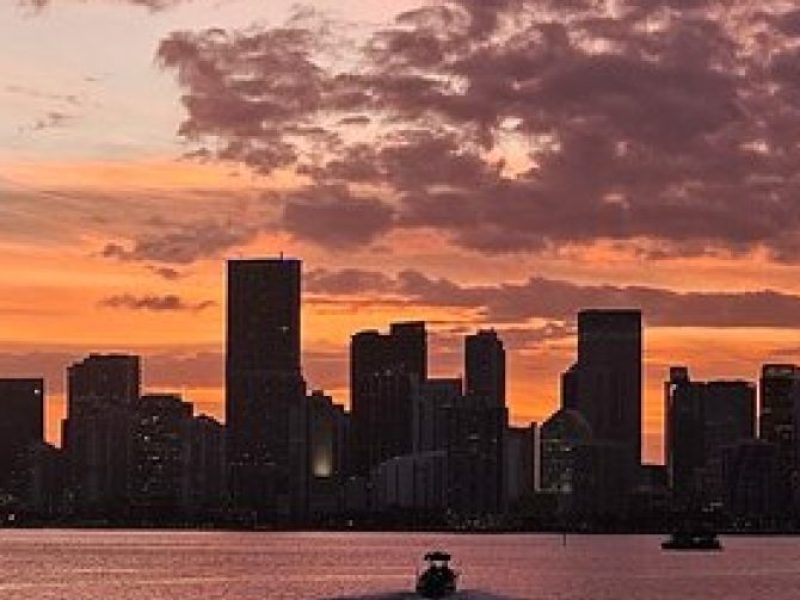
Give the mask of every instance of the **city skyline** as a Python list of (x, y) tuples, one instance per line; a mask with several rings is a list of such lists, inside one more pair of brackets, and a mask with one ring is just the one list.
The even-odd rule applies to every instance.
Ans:
[(0, 379), (3, 405), (12, 411), (7, 443), (2, 452), (5, 497), (0, 522), (42, 522), (128, 524), (210, 523), (226, 527), (380, 527), (531, 530), (568, 526), (579, 530), (644, 531), (663, 529), (675, 514), (701, 511), (735, 528), (796, 528), (797, 425), (800, 414), (800, 372), (795, 365), (763, 364), (759, 384), (742, 380), (695, 381), (687, 366), (671, 366), (664, 387), (666, 464), (650, 464), (642, 455), (642, 365), (644, 325), (640, 309), (582, 309), (577, 316), (577, 352), (561, 378), (560, 406), (541, 423), (510, 424), (506, 390), (506, 351), (502, 337), (492, 328), (462, 335), (464, 369), (458, 378), (432, 376), (425, 321), (390, 322), (387, 334), (373, 328), (352, 333), (350, 348), (350, 410), (305, 379), (301, 342), (302, 260), (281, 255), (274, 258), (238, 258), (226, 262), (226, 423), (195, 413), (195, 406), (181, 394), (142, 392), (143, 369), (139, 355), (93, 353), (67, 367), (68, 412), (63, 424), (64, 445), (61, 450), (43, 441), (45, 388), (43, 379)]
[[(316, 0), (301, 11), (285, 0), (199, 0), (13, 0), (0, 5), (0, 77), (0, 266), (6, 274), (0, 306), (0, 374), (47, 377), (49, 439), (55, 441), (66, 409), (64, 367), (93, 351), (126, 351), (144, 356), (148, 390), (183, 391), (202, 411), (223, 416), (224, 330), (223, 258), (281, 252), (305, 258), (307, 270), (303, 341), (308, 379), (345, 403), (349, 334), (407, 320), (428, 320), (435, 377), (461, 372), (461, 333), (494, 326), (504, 340), (508, 358), (508, 400), (514, 422), (543, 421), (558, 405), (560, 376), (574, 360), (576, 312), (587, 307), (641, 307), (645, 317), (644, 454), (650, 462), (662, 460), (663, 386), (671, 364), (688, 364), (698, 379), (756, 378), (763, 363), (800, 363), (800, 287), (797, 276), (798, 215), (794, 194), (797, 16), (784, 2), (685, 3), (637, 1), (570, 3), (499, 0), (489, 6), (469, 0), (397, 0), (389, 12), (380, 0)], [(273, 69), (250, 70), (250, 51)], [(423, 93), (432, 80), (461, 83)], [(436, 25), (448, 13), (450, 28)], [(247, 94), (235, 84), (247, 78)]]
[[(18, 364), (1, 372), (7, 378), (42, 378), (48, 390), (45, 408), (45, 440), (63, 446), (62, 420), (67, 416), (67, 397), (64, 389), (63, 397), (61, 385), (69, 380), (69, 364), (94, 355), (133, 355), (142, 360), (142, 390), (149, 394), (180, 394), (193, 404), (197, 415), (207, 415), (225, 423), (225, 386), (212, 388), (215, 394), (218, 390), (220, 401), (203, 402), (204, 393), (194, 396), (194, 390), (179, 378), (184, 376), (191, 382), (191, 370), (171, 374), (171, 384), (158, 384), (161, 375), (152, 376), (146, 348), (144, 353), (137, 352), (136, 347), (116, 346), (88, 348), (85, 353), (66, 353), (55, 363), (26, 361), (22, 367)], [(664, 452), (664, 419), (650, 420), (653, 411), (664, 415), (664, 386), (675, 366), (686, 364), (702, 378), (717, 381), (758, 381), (762, 369), (772, 365), (791, 365), (791, 361), (764, 361), (752, 364), (750, 373), (715, 373), (679, 360), (670, 360), (655, 367), (648, 360), (648, 345), (640, 340), (642, 355), (642, 445), (641, 456), (644, 463), (663, 464), (667, 461)], [(565, 395), (563, 377), (575, 369), (580, 346), (578, 325), (581, 317), (596, 310), (623, 313), (642, 309), (630, 306), (607, 307), (598, 305), (594, 308), (580, 308), (573, 319), (574, 327), (566, 353), (573, 352), (573, 358), (567, 360), (548, 382), (553, 388), (552, 401), (537, 407), (540, 412), (526, 413), (515, 409), (513, 395), (508, 396), (510, 424), (526, 427), (532, 421), (541, 424), (557, 410)], [(436, 329), (428, 331), (429, 358), (426, 365), (433, 380), (466, 376), (465, 363), (468, 350), (459, 346), (463, 337), (473, 330), (460, 329), (458, 334), (445, 334), (455, 339), (454, 348), (437, 352), (438, 341)], [(302, 343), (292, 351), (300, 360), (296, 367), (302, 370), (309, 390), (321, 390), (330, 395), (334, 402), (350, 410), (351, 392), (348, 381), (341, 387), (327, 388), (321, 380), (315, 379), (313, 366), (309, 370), (307, 356), (315, 353), (305, 350)], [(279, 262), (287, 261), (301, 265), (299, 275), (306, 276), (300, 259), (286, 257), (282, 254), (273, 256), (243, 257), (227, 259), (224, 265)], [(347, 379), (351, 357), (348, 350), (351, 336), (370, 334), (388, 326), (389, 320), (372, 327), (358, 327), (349, 333), (344, 349), (345, 359), (344, 374)], [(220, 377), (224, 381), (225, 352), (223, 343), (219, 354), (210, 352), (204, 361), (199, 362), (202, 369), (215, 368), (220, 370)], [(505, 330), (487, 325), (482, 329), (499, 335), (502, 343)], [(159, 349), (156, 361), (170, 358), (168, 346)], [(430, 327), (431, 323), (421, 318), (398, 321), (412, 324), (416, 322)], [(504, 369), (506, 387), (513, 381), (513, 374)], [(647, 331), (647, 314), (641, 314), (643, 333)], [(299, 303), (300, 314), (306, 312), (304, 302)], [(165, 368), (156, 362), (155, 369), (157, 373)], [(183, 358), (179, 354), (174, 358), (178, 366)], [(653, 410), (655, 402), (660, 405)]]

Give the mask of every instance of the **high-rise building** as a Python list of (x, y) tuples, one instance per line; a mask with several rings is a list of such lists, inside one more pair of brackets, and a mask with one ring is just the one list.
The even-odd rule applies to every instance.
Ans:
[(67, 388), (67, 417), (63, 425), (63, 440), (69, 472), (67, 482), (76, 512), (95, 515), (102, 514), (120, 516), (127, 508), (131, 418), (140, 394), (140, 357), (131, 355), (115, 354), (104, 355), (92, 354), (87, 358), (68, 367)]
[(541, 453), (541, 491), (558, 499), (558, 512), (577, 518), (602, 518), (610, 515), (621, 516), (625, 507), (624, 496), (627, 475), (620, 467), (629, 448), (617, 442), (594, 439), (589, 421), (575, 409), (561, 408), (542, 424), (540, 435)]
[(134, 413), (132, 433), (130, 489), (131, 508), (135, 516), (159, 519), (173, 519), (181, 514), (188, 492), (187, 446), (189, 429), (192, 416), (192, 406), (177, 395), (167, 394), (149, 394), (141, 397)]
[(0, 379), (0, 410), (3, 414), (0, 418), (0, 490), (8, 492), (12, 483), (15, 469), (19, 466), (19, 461), (28, 446), (44, 443), (44, 383), (42, 379)]
[(466, 390), (467, 395), (484, 397), (494, 404), (506, 406), (506, 363), (504, 346), (494, 330), (482, 330), (475, 334), (466, 337), (465, 346), (465, 358)]
[(670, 379), (665, 386), (665, 433), (666, 461), (670, 486), (677, 501), (685, 505), (721, 501), (723, 497), (722, 464), (724, 448), (755, 439), (756, 391), (752, 383), (744, 381), (724, 381), (696, 382), (691, 380), (686, 367), (672, 367), (670, 371)]
[(301, 374), (300, 335), (301, 261), (282, 257), (275, 259), (255, 259), (229, 260), (227, 266), (226, 407), (227, 435), (226, 447), (230, 487), (234, 502), (240, 508), (279, 518), (293, 517), (305, 504), (306, 475), (301, 468), (306, 462), (293, 455), (299, 444), (294, 439), (303, 432), (293, 431), (304, 424), (305, 416), (297, 414), (304, 411), (305, 386)]
[(556, 494), (565, 496), (574, 493), (577, 485), (576, 460), (578, 448), (589, 444), (592, 440), (592, 434), (590, 425), (582, 414), (573, 409), (561, 408), (548, 418), (543, 424), (540, 431), (540, 451), (541, 461), (540, 490), (545, 493)]
[(130, 408), (134, 405), (140, 396), (141, 360), (139, 356), (122, 354), (92, 354), (85, 359), (68, 367), (67, 374), (67, 415), (69, 419), (77, 419), (102, 412), (111, 407)]
[[(458, 514), (476, 516), (501, 512), (505, 506), (504, 468), (505, 440), (508, 418), (506, 405), (497, 403), (498, 394), (472, 395), (462, 393), (462, 380), (455, 378), (432, 378), (414, 385), (412, 393), (413, 453), (423, 462), (389, 461), (394, 465), (428, 464), (436, 456), (443, 452), (446, 459), (446, 469), (435, 469), (430, 473), (438, 473), (447, 478), (445, 487), (448, 508)], [(439, 490), (441, 482), (428, 482)], [(415, 483), (419, 492), (422, 479)]]
[(539, 489), (539, 434), (538, 426), (535, 422), (526, 427), (509, 427), (506, 433), (505, 462), (505, 475), (504, 479), (507, 499), (510, 506), (531, 495)]
[(382, 334), (376, 331), (364, 331), (353, 336), (351, 343), (351, 399), (354, 445), (354, 470), (357, 475), (367, 476), (370, 470), (388, 459), (410, 453), (413, 445), (413, 387), (427, 379), (427, 344), (425, 324), (420, 322), (392, 323), (389, 334)]
[(587, 420), (591, 428), (595, 441), (605, 444), (616, 444), (620, 446), (621, 467), (625, 472), (629, 486), (636, 481), (641, 460), (642, 406), (642, 318), (640, 310), (582, 310), (578, 316), (578, 332), (577, 391), (574, 400), (575, 407)]
[(787, 498), (779, 466), (778, 448), (775, 444), (762, 440), (749, 439), (722, 449), (722, 477), (724, 494), (723, 498), (727, 514), (745, 518), (757, 524), (759, 519), (773, 518), (785, 510)]
[(187, 515), (201, 517), (214, 514), (222, 506), (226, 493), (225, 440), (225, 428), (220, 422), (206, 415), (201, 415), (192, 419), (189, 425), (188, 442), (187, 446), (188, 456), (184, 462), (188, 469), (188, 495), (184, 499), (184, 510)]
[(334, 403), (332, 398), (321, 391), (314, 391), (308, 397), (308, 442), (309, 470), (309, 514), (312, 519), (320, 519), (337, 512), (340, 507), (339, 491), (344, 479), (346, 464), (348, 457), (349, 431), (349, 415), (345, 412), (344, 407)]
[(446, 449), (448, 445), (446, 422), (443, 416), (459, 405), (463, 398), (463, 381), (458, 378), (430, 378), (425, 381), (415, 385), (413, 393), (413, 440), (412, 447), (414, 453), (422, 453)]
[(800, 368), (791, 364), (763, 364), (759, 385), (760, 399), (759, 438), (774, 445), (777, 458), (778, 478), (788, 499), (792, 480), (796, 469), (795, 450), (797, 435), (795, 431), (794, 408), (795, 399), (800, 382)]

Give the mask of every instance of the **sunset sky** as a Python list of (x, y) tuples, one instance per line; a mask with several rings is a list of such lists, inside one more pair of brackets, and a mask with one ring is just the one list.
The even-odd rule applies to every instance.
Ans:
[(461, 373), (463, 335), (479, 327), (495, 326), (509, 349), (510, 409), (515, 423), (545, 419), (558, 402), (558, 375), (574, 361), (574, 313), (584, 307), (640, 307), (644, 310), (646, 366), (645, 446), (648, 460), (661, 461), (662, 384), (669, 364), (688, 364), (697, 378), (756, 378), (762, 362), (800, 361), (800, 17), (792, 2), (737, 0), (318, 0), (301, 6), (285, 0), (5, 0), (0, 3), (0, 306), (0, 375), (45, 375), (48, 387), (48, 437), (57, 442), (66, 364), (92, 351), (129, 351), (143, 354), (147, 389), (183, 391), (200, 411), (222, 417), (222, 359), (225, 257), (287, 254), (305, 261), (304, 358), (308, 383), (347, 402), (347, 353), (350, 333), (406, 318), (430, 321), (432, 371), (436, 376)]

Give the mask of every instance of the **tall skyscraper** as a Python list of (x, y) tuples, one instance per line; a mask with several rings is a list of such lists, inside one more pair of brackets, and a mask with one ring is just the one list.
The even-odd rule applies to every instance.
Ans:
[(476, 334), (467, 336), (465, 342), (465, 357), (466, 391), (467, 395), (482, 397), (497, 405), (506, 405), (506, 359), (503, 344), (494, 330), (481, 330)]
[(723, 494), (723, 449), (754, 439), (755, 431), (756, 396), (755, 385), (745, 381), (721, 381), (699, 382), (691, 381), (687, 367), (672, 367), (670, 371), (670, 379), (665, 385), (665, 433), (666, 459), (669, 482), (677, 501), (686, 504), (721, 501)]
[(427, 379), (427, 344), (425, 324), (420, 322), (393, 323), (388, 334), (371, 331), (360, 332), (353, 336), (351, 343), (351, 400), (354, 443), (354, 469), (357, 474), (367, 475), (372, 468), (388, 459), (411, 452), (413, 435), (413, 401), (412, 396), (415, 385)]
[(795, 430), (794, 405), (800, 383), (800, 368), (791, 364), (763, 364), (759, 385), (760, 391), (760, 407), (759, 438), (773, 444), (777, 455), (779, 478), (786, 488), (785, 493), (789, 494), (789, 487), (796, 468), (795, 448), (798, 437)]
[(69, 468), (68, 484), (75, 500), (75, 509), (81, 513), (119, 515), (127, 508), (131, 418), (140, 394), (141, 367), (139, 356), (119, 354), (93, 354), (85, 359), (68, 367), (67, 414), (63, 430), (64, 447)]
[(0, 490), (8, 492), (13, 482), (13, 477), (21, 459), (27, 448), (37, 443), (42, 444), (44, 440), (44, 383), (42, 379), (0, 379)]
[(577, 392), (574, 399), (575, 407), (586, 419), (591, 427), (595, 441), (604, 443), (617, 444), (623, 447), (622, 453), (629, 484), (634, 482), (641, 462), (642, 402), (642, 323), (641, 310), (582, 310), (578, 316), (578, 335)]
[(304, 484), (299, 483), (304, 477), (301, 460), (299, 473), (293, 453), (293, 429), (303, 420), (296, 415), (304, 406), (305, 388), (301, 373), (301, 322), (300, 313), (301, 291), (301, 261), (282, 257), (274, 259), (229, 260), (227, 266), (226, 408), (227, 436), (226, 448), (231, 491), (235, 502), (239, 507), (278, 517), (289, 517), (303, 501), (299, 497)]

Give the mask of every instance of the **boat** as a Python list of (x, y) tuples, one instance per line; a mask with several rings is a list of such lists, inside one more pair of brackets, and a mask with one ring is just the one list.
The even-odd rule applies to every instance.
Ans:
[(449, 565), (451, 558), (450, 554), (440, 551), (428, 552), (424, 557), (428, 567), (417, 577), (416, 593), (424, 598), (433, 599), (444, 598), (456, 593), (458, 575)]
[(674, 532), (669, 539), (662, 542), (661, 547), (666, 550), (716, 551), (721, 550), (722, 546), (717, 536), (716, 532), (708, 530), (694, 531), (683, 530)]

